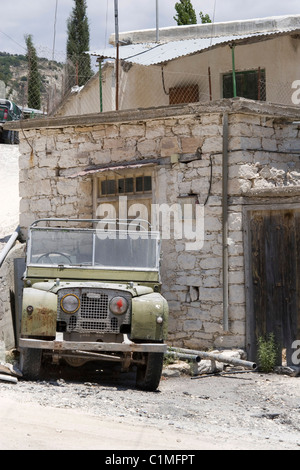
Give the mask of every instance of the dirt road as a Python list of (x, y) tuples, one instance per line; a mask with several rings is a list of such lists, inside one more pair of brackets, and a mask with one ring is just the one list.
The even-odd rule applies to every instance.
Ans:
[(268, 449), (300, 450), (300, 396), (299, 377), (291, 377), (273, 374), (262, 374), (255, 372), (222, 376), (203, 377), (195, 379), (185, 375), (177, 378), (162, 378), (158, 392), (152, 393), (135, 390), (134, 374), (113, 375), (101, 372), (96, 373), (75, 371), (77, 378), (64, 373), (59, 374), (57, 369), (51, 376), (40, 382), (30, 382), (20, 381), (16, 384), (0, 383), (0, 449), (103, 449), (107, 450), (116, 449), (136, 450), (145, 449), (159, 450), (246, 449)]
[(15, 230), (19, 223), (19, 165), (18, 161), (19, 157), (19, 148), (15, 145), (10, 145), (0, 144), (0, 198), (1, 202), (0, 215), (0, 239), (10, 235)]

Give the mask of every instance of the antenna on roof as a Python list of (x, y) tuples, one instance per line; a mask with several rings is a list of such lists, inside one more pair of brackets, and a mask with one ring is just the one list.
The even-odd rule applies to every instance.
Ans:
[(158, 44), (159, 40), (159, 0), (156, 0), (156, 41)]

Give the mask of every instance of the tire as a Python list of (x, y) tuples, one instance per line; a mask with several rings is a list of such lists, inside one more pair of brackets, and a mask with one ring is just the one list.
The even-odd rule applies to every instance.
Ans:
[(20, 354), (20, 368), (23, 375), (23, 378), (31, 380), (37, 380), (40, 376), (42, 360), (42, 350), (36, 349), (26, 348), (28, 349), (21, 349)]
[(13, 131), (7, 130), (9, 131), (4, 130), (6, 131), (3, 131), (3, 139), (5, 144), (11, 144), (9, 145), (13, 144), (14, 139), (13, 135)]
[(159, 384), (161, 376), (163, 365), (164, 353), (145, 353), (146, 364), (142, 366), (137, 366), (136, 386), (141, 390), (148, 391), (155, 391)]
[(14, 136), (14, 144), (17, 145), (19, 144), (19, 132), (15, 131)]

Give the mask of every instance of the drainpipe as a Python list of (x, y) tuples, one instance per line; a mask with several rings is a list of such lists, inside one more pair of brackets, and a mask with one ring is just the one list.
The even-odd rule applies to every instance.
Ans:
[(226, 112), (223, 116), (223, 151), (222, 174), (222, 239), (223, 283), (223, 328), (225, 332), (229, 332), (228, 321), (228, 313), (229, 297), (228, 290), (229, 292), (228, 283), (228, 115)]
[(103, 104), (102, 87), (102, 61), (100, 58), (99, 63), (99, 87), (100, 105), (100, 111), (102, 114), (103, 110)]
[(20, 229), (20, 227), (18, 226), (11, 236), (6, 244), (0, 254), (0, 267), (1, 267), (7, 255), (14, 245), (19, 235)]
[(208, 67), (208, 72), (209, 88), (209, 98), (211, 102), (212, 100), (212, 91), (211, 76), (211, 69), (212, 68)]
[(231, 47), (232, 55), (232, 69), (233, 87), (233, 97), (236, 97), (237, 95), (236, 78), (235, 61), (235, 45), (233, 44), (229, 47)]

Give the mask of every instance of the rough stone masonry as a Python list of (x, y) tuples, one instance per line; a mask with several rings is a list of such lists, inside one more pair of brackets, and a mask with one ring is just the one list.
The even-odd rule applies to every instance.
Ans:
[[(71, 177), (88, 168), (97, 168), (115, 164), (151, 161), (157, 161), (152, 170), (153, 184), (152, 203), (174, 205), (186, 197), (193, 197), (197, 204), (204, 205), (204, 244), (199, 251), (186, 251), (186, 240), (172, 238), (163, 242), (162, 279), (163, 292), (170, 305), (169, 343), (187, 348), (232, 347), (244, 348), (246, 341), (246, 262), (247, 242), (245, 236), (245, 208), (250, 205), (283, 204), (297, 204), (300, 189), (299, 126), (293, 124), (299, 113), (296, 107), (275, 106), (235, 98), (205, 105), (197, 104), (61, 118), (52, 118), (23, 122), (20, 132), (20, 197), (20, 223), (24, 238), (29, 224), (36, 219), (44, 217), (64, 217), (87, 218), (95, 216), (95, 204), (93, 190), (96, 179), (92, 174)], [(224, 247), (228, 255), (228, 329), (224, 331)], [(223, 216), (225, 196), (227, 205), (228, 225), (225, 246)], [(224, 197), (224, 155), (227, 154), (228, 188)], [(227, 139), (224, 135), (224, 116), (228, 116)]]

